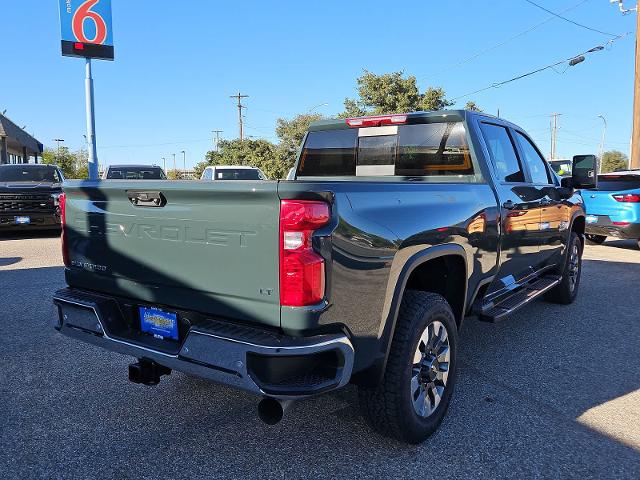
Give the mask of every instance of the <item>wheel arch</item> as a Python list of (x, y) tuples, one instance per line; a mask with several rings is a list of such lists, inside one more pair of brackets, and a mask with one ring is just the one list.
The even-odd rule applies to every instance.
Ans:
[(395, 282), (389, 310), (384, 318), (379, 335), (379, 351), (377, 357), (372, 365), (354, 376), (354, 383), (360, 384), (373, 385), (377, 384), (382, 377), (386, 364), (398, 317), (401, 302), (406, 290), (411, 289), (422, 290), (419, 286), (430, 273), (436, 273), (435, 277), (422, 284), (426, 289), (437, 284), (433, 280), (442, 280), (437, 274), (445, 271), (446, 277), (446, 282), (438, 282), (439, 288), (432, 290), (424, 290), (440, 294), (450, 303), (459, 329), (466, 311), (469, 277), (469, 269), (466, 251), (461, 245), (452, 243), (429, 247), (414, 254), (405, 262)]

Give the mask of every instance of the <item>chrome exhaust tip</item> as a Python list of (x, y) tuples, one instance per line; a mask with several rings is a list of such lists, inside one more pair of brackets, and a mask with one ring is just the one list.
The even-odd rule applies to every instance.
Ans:
[(261, 400), (258, 405), (258, 416), (266, 425), (277, 425), (282, 419), (286, 411), (290, 408), (292, 401), (281, 401), (270, 397), (266, 397)]

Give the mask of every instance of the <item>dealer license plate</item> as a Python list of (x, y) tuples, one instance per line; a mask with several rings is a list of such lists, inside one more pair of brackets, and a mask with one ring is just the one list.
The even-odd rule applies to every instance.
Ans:
[(18, 224), (30, 224), (31, 220), (29, 216), (16, 216), (14, 219), (15, 223)]
[(157, 338), (178, 340), (178, 322), (176, 313), (166, 312), (160, 309), (152, 307), (139, 307), (141, 326), (141, 331), (149, 333)]

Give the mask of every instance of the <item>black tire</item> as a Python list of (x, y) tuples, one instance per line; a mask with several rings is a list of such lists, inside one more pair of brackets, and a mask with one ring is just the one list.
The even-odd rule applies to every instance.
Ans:
[[(444, 298), (438, 294), (419, 291), (406, 291), (404, 294), (383, 378), (380, 384), (375, 387), (359, 387), (359, 395), (361, 410), (369, 425), (381, 434), (414, 444), (422, 442), (437, 430), (445, 415), (453, 393), (456, 377), (457, 331), (456, 321), (450, 306)], [(428, 409), (435, 405), (431, 413), (426, 416), (420, 416), (413, 404), (420, 403), (419, 398), (412, 395), (413, 380), (417, 378), (424, 379), (430, 371), (435, 372), (446, 365), (439, 353), (431, 355), (436, 362), (442, 362), (436, 367), (426, 368), (426, 374), (419, 368), (420, 374), (416, 377), (415, 355), (419, 354), (418, 349), (423, 352), (422, 359), (417, 365), (424, 365), (426, 355), (421, 347), (428, 348), (423, 341), (425, 335), (434, 330), (435, 325), (441, 333), (441, 326), (445, 327), (448, 344), (448, 359), (443, 391), (437, 404), (433, 398), (436, 382), (443, 382), (437, 379), (423, 380), (432, 382), (433, 389), (426, 393), (424, 401), (429, 403)], [(441, 340), (438, 347), (434, 347), (435, 352), (444, 344)]]
[(603, 235), (586, 234), (585, 236), (588, 244), (593, 245), (600, 245), (604, 243), (607, 237)]
[[(571, 304), (576, 298), (580, 282), (582, 267), (582, 257), (583, 247), (580, 237), (575, 232), (571, 232), (570, 238), (567, 247), (567, 253), (565, 258), (564, 267), (561, 273), (562, 277), (559, 284), (545, 294), (545, 299), (550, 302), (561, 304)], [(577, 260), (572, 256), (577, 253)]]

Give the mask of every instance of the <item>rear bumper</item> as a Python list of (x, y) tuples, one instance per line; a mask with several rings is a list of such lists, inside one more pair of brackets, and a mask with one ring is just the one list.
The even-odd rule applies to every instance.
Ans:
[(58, 316), (54, 327), (67, 336), (130, 356), (152, 360), (163, 366), (248, 391), (255, 394), (284, 399), (296, 399), (340, 388), (350, 381), (353, 365), (354, 351), (350, 340), (343, 334), (327, 334), (296, 338), (277, 334), (268, 331), (214, 320), (190, 326), (181, 341), (173, 350), (162, 348), (161, 341), (151, 337), (147, 340), (138, 331), (135, 337), (125, 338), (120, 327), (125, 320), (115, 299), (72, 289), (62, 289), (53, 296)]
[(622, 226), (614, 225), (610, 220), (600, 217), (598, 223), (588, 224), (587, 222), (585, 230), (586, 234), (608, 236), (624, 239), (640, 239), (640, 223), (631, 223), (626, 226)]

